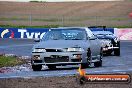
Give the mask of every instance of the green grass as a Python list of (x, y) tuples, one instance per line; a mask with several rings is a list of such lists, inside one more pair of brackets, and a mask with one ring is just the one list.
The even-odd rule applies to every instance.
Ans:
[(16, 58), (17, 57), (10, 57), (0, 56), (0, 67), (5, 67), (18, 65), (26, 63), (26, 62)]
[[(66, 17), (62, 18), (64, 17), (58, 18), (35, 18), (31, 17), (33, 18), (27, 17), (10, 17), (8, 18), (4, 17), (0, 17), (0, 20), (3, 21), (36, 21), (49, 22), (61, 22), (62, 20), (67, 21), (74, 21), (72, 22), (76, 21), (80, 21), (91, 20), (95, 19), (94, 20), (98, 18), (95, 17), (88, 17), (74, 18), (64, 18)], [(120, 18), (116, 19), (118, 18), (113, 18), (110, 20), (117, 20)], [(109, 19), (108, 18), (108, 20), (109, 20)]]
[[(16, 25), (0, 25), (0, 28), (56, 28), (61, 26), (62, 28), (62, 25), (48, 25), (38, 26), (33, 26), (19, 25), (20, 26)], [(132, 25), (122, 25), (118, 26), (114, 25), (116, 26), (108, 26), (106, 27), (115, 28), (132, 28)], [(68, 25), (63, 25), (64, 26), (68, 27)], [(82, 26), (84, 25), (79, 25)], [(93, 26), (95, 26), (94, 24)], [(73, 25), (74, 25), (74, 24), (73, 23)]]
[(63, 19), (51, 18), (49, 19), (45, 18), (39, 19), (35, 18), (29, 19), (31, 18), (22, 18), (12, 17), (10, 18), (0, 18), (1, 21), (31, 21), (29, 20), (33, 21), (37, 21), (48, 22), (57, 22), (62, 20)]
[(30, 0), (32, 1), (28, 1), (31, 2), (38, 2), (40, 1)]
[(14, 17), (10, 18), (0, 18), (1, 21), (14, 21), (12, 20), (21, 21), (25, 21), (30, 19), (26, 18), (17, 18)]
[(47, 1), (42, 1), (32, 0), (28, 2), (40, 3), (45, 2)]
[(128, 18), (111, 18), (107, 20), (116, 21), (121, 21), (128, 20)]
[(56, 28), (60, 26), (58, 25), (50, 25), (38, 26), (31, 26), (19, 25), (20, 26), (16, 25), (0, 25), (0, 28)]
[(115, 28), (132, 28), (132, 25), (123, 25), (119, 26), (110, 26), (108, 27)]

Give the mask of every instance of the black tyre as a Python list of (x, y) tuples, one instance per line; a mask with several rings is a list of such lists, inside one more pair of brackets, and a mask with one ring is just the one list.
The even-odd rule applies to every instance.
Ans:
[(103, 52), (103, 50), (101, 48), (100, 55), (100, 61), (94, 63), (94, 66), (97, 67), (101, 67), (102, 65)]
[(106, 52), (106, 55), (109, 56), (112, 54), (112, 51), (110, 50)]
[(81, 69), (84, 69), (89, 67), (89, 64), (87, 63), (82, 63), (81, 65)]
[(119, 49), (115, 49), (114, 52), (115, 57), (116, 56), (120, 56), (120, 47)]
[(87, 55), (88, 59), (87, 57), (87, 63), (82, 63), (81, 65), (82, 69), (87, 68), (92, 64), (90, 63), (91, 57), (91, 50), (89, 48), (87, 51)]
[(42, 67), (42, 65), (32, 65), (33, 72), (34, 71), (41, 71)]
[(48, 68), (52, 70), (57, 68), (56, 67), (55, 65), (54, 65), (48, 65)]
[(95, 62), (94, 65), (96, 67), (101, 67), (102, 65), (102, 59), (101, 61)]
[(118, 46), (119, 48), (114, 50), (114, 55), (116, 56), (120, 56), (120, 42), (118, 42), (117, 44), (117, 48)]

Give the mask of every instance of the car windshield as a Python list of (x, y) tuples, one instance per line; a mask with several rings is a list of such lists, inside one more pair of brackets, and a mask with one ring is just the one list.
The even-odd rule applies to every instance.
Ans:
[(96, 31), (98, 32), (94, 32), (93, 31), (94, 35), (99, 36), (113, 36), (113, 33), (109, 32), (100, 31), (102, 32), (100, 32)]
[(98, 36), (110, 36), (114, 34), (112, 34), (95, 34)]
[(86, 38), (86, 33), (84, 29), (79, 29), (75, 28), (77, 29), (52, 29), (45, 34), (42, 40), (85, 40)]

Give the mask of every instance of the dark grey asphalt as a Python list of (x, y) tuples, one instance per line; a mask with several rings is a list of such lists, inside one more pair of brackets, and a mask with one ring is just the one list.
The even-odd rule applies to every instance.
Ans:
[[(132, 72), (132, 41), (121, 41), (121, 56), (105, 56), (103, 59), (103, 66), (98, 68), (87, 68), (86, 71), (88, 73), (121, 73)], [(17, 71), (6, 73), (0, 73), (0, 78), (6, 78), (23, 77), (30, 77), (43, 76), (47, 77), (56, 76), (62, 76), (78, 74), (77, 73), (78, 66), (74, 67), (70, 66), (67, 66), (63, 68), (62, 67), (58, 67), (58, 69), (54, 70), (49, 70), (44, 66), (42, 71), (37, 72), (33, 72), (31, 68), (30, 70), (30, 64), (28, 70)], [(0, 39), (0, 50), (1, 54), (2, 52), (6, 53), (10, 53), (18, 55), (30, 56), (30, 53), (32, 49), (33, 44), (36, 44), (32, 41), (34, 40), (16, 40), (3, 39), (5, 40)]]
[(34, 40), (28, 39), (1, 39), (0, 37), (0, 53), (13, 54), (15, 54), (19, 56), (30, 56), (31, 55), (31, 51), (34, 44), (35, 44)]

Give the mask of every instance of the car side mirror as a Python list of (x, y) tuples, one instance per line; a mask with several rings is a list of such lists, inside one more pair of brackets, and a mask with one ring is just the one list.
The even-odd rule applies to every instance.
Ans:
[(40, 42), (40, 39), (39, 38), (35, 38), (34, 41), (35, 42)]

